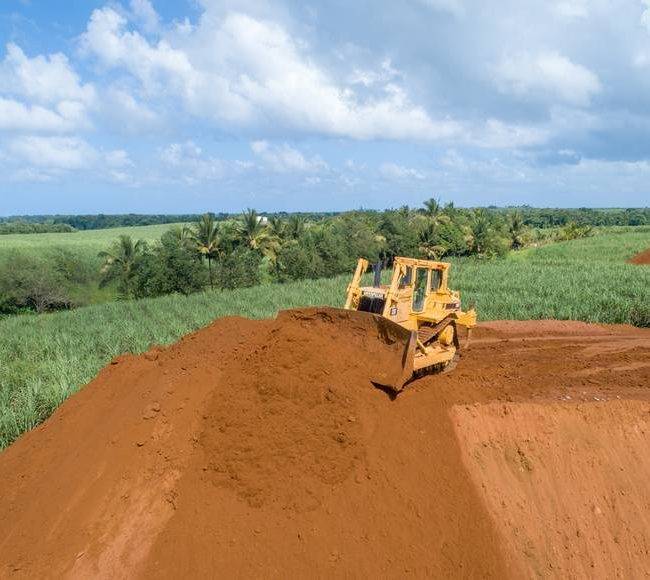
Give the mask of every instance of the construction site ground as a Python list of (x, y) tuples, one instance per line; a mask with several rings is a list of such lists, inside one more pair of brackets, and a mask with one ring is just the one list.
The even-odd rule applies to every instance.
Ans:
[(371, 316), (323, 308), (286, 312), (275, 320), (220, 319), (172, 346), (117, 359), (43, 423), (0, 454), (0, 578), (357, 577), (642, 578), (650, 575), (650, 330), (564, 321), (504, 321), (481, 323), (454, 371), (413, 380), (396, 398), (368, 380), (391, 354)]

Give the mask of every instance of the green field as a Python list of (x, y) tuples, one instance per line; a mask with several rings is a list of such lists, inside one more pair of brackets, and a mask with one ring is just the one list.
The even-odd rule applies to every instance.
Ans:
[[(173, 296), (129, 302), (116, 302), (50, 314), (17, 316), (0, 320), (0, 449), (49, 415), (67, 396), (89, 381), (113, 357), (124, 352), (142, 352), (152, 344), (167, 344), (221, 316), (234, 314), (257, 318), (272, 316), (280, 309), (308, 305), (341, 305), (349, 276), (340, 276), (332, 279), (268, 285), (230, 291), (205, 292), (187, 297)], [(557, 318), (612, 323), (632, 323), (646, 327), (650, 322), (650, 267), (626, 264), (626, 259), (650, 246), (650, 228), (642, 228), (528, 249), (497, 260), (453, 259), (452, 286), (462, 291), (464, 303), (475, 303), (481, 320)], [(44, 237), (61, 236), (86, 236), (99, 250), (116, 237), (116, 230), (69, 234), (43, 234)], [(127, 229), (131, 235), (144, 236), (146, 230), (154, 239), (169, 225)]]
[(95, 256), (99, 251), (104, 250), (122, 234), (130, 235), (135, 239), (141, 239), (152, 242), (160, 238), (163, 233), (178, 224), (165, 224), (159, 225), (89, 230), (67, 233), (21, 234), (0, 235), (0, 252), (15, 250), (37, 252), (47, 251), (56, 248), (67, 249), (82, 254), (91, 254)]
[(67, 287), (68, 295), (76, 305), (84, 306), (109, 302), (118, 298), (114, 284), (102, 288), (99, 283), (99, 271), (103, 261), (98, 255), (100, 251), (106, 250), (123, 234), (152, 243), (158, 240), (165, 232), (180, 224), (163, 224), (161, 225), (143, 226), (90, 230), (66, 233), (20, 234), (0, 235), (0, 265), (4, 260), (11, 261), (16, 256), (24, 256), (32, 258), (39, 264), (51, 263), (60, 252), (69, 253), (76, 261), (77, 270), (86, 274), (87, 281), (71, 284)]

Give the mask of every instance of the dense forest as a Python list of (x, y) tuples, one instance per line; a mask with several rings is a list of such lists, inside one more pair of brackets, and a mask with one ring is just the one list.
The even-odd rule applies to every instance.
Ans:
[(523, 208), (509, 210), (490, 208), (467, 209), (429, 199), (422, 208), (379, 211), (355, 211), (331, 215), (299, 214), (262, 216), (252, 209), (237, 216), (206, 214), (171, 228), (154, 243), (122, 235), (99, 254), (86, 255), (67, 249), (54, 247), (44, 254), (15, 251), (0, 255), (0, 314), (64, 309), (114, 298), (128, 299), (177, 293), (188, 294), (206, 289), (227, 289), (267, 283), (327, 277), (352, 271), (359, 256), (389, 264), (396, 255), (413, 256), (437, 260), (451, 256), (475, 256), (479, 259), (493, 259), (527, 246), (592, 235), (592, 225), (609, 225), (613, 221), (622, 225), (649, 223), (647, 210), (562, 210)]

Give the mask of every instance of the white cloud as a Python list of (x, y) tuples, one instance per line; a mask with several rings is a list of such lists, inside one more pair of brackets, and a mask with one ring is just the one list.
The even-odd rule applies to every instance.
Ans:
[(494, 148), (498, 149), (522, 147), (541, 144), (545, 142), (549, 139), (550, 133), (549, 129), (530, 126), (504, 123), (496, 119), (488, 119), (484, 126), (476, 128), (468, 132), (469, 136), (467, 142), (470, 144), (485, 148)]
[(53, 54), (46, 56), (40, 55), (30, 59), (24, 53), (21, 48), (10, 42), (7, 46), (7, 53), (0, 66), (0, 93), (18, 95), (39, 103), (50, 104), (62, 102), (79, 102), (87, 105), (91, 103), (95, 96), (95, 90), (91, 84), (82, 84), (77, 74), (70, 65), (66, 56), (60, 53)]
[(321, 158), (317, 156), (307, 159), (301, 152), (285, 143), (281, 145), (272, 145), (265, 141), (255, 141), (251, 143), (251, 150), (266, 163), (271, 168), (275, 171), (280, 173), (289, 172), (304, 172), (315, 173), (328, 169), (327, 165)]
[(75, 137), (52, 137), (27, 136), (14, 139), (9, 143), (8, 152), (14, 160), (26, 162), (33, 167), (60, 170), (75, 170), (86, 169), (97, 160), (97, 152), (85, 141)]
[(90, 84), (82, 84), (77, 74), (70, 65), (66, 57), (59, 53), (46, 56), (27, 57), (17, 44), (9, 43), (7, 47), (7, 52), (0, 64), (0, 130), (56, 132), (68, 132), (89, 127), (88, 110), (95, 100), (95, 88)]
[(337, 83), (327, 71), (308, 56), (304, 43), (296, 40), (278, 23), (235, 12), (222, 15), (221, 10), (208, 7), (196, 26), (151, 45), (138, 31), (128, 30), (127, 20), (111, 8), (95, 10), (82, 37), (82, 46), (85, 53), (94, 55), (105, 66), (126, 70), (140, 81), (145, 92), (152, 97), (158, 94), (179, 96), (189, 111), (200, 118), (254, 127), (266, 124), (281, 125), (293, 130), (363, 139), (379, 138), (402, 139), (437, 139), (454, 135), (460, 128), (450, 119), (432, 120), (424, 108), (413, 104), (404, 88), (386, 77), (390, 69), (383, 68), (372, 80), (374, 94), (361, 98), (351, 85)]
[(147, 106), (146, 103), (135, 98), (131, 92), (123, 88), (112, 86), (105, 91), (101, 108), (102, 115), (114, 123), (115, 126), (128, 132), (132, 132), (154, 128), (160, 125), (162, 121), (157, 113)]
[(641, 24), (646, 28), (649, 33), (650, 31), (650, 0), (642, 0), (642, 4), (645, 8), (641, 16)]
[(377, 70), (355, 68), (349, 78), (350, 85), (361, 85), (365, 87), (371, 87), (387, 83), (393, 81), (399, 74), (397, 70), (393, 68), (390, 59), (384, 59)]
[(181, 93), (192, 91), (194, 71), (185, 54), (181, 51), (173, 49), (166, 41), (162, 40), (155, 45), (150, 45), (148, 41), (136, 31), (126, 31), (127, 20), (110, 7), (94, 10), (86, 30), (81, 37), (81, 48), (83, 53), (95, 55), (104, 66), (116, 68), (123, 68), (141, 81), (144, 88), (151, 94), (162, 92), (172, 89)]
[(105, 156), (105, 160), (108, 165), (113, 168), (119, 169), (120, 168), (131, 167), (134, 165), (130, 158), (128, 154), (125, 150), (114, 150), (108, 152)]
[(393, 180), (409, 180), (413, 179), (418, 180), (422, 180), (426, 178), (426, 175), (417, 169), (407, 167), (390, 162), (382, 164), (379, 169), (380, 174), (385, 178)]
[(644, 68), (650, 65), (650, 52), (641, 51), (636, 53), (632, 61), (634, 66), (638, 68)]
[(544, 52), (536, 55), (523, 53), (503, 59), (494, 70), (497, 86), (503, 93), (509, 93), (525, 98), (559, 100), (574, 105), (585, 106), (589, 104), (592, 97), (601, 90), (601, 85), (597, 76), (587, 68), (570, 60), (556, 52)]
[(69, 132), (87, 126), (85, 111), (78, 103), (70, 102), (62, 102), (54, 110), (38, 105), (28, 105), (13, 99), (4, 98), (0, 96), (0, 130), (15, 131)]
[(75, 137), (47, 136), (49, 137), (29, 135), (14, 138), (8, 142), (4, 151), (0, 152), (0, 159), (3, 165), (3, 171), (11, 181), (45, 182), (61, 181), (68, 174), (92, 174), (93, 178), (128, 185), (136, 183), (131, 172), (134, 166), (126, 150), (112, 150), (105, 152), (97, 149), (83, 139)]
[(14, 182), (48, 183), (55, 181), (57, 177), (50, 171), (45, 171), (41, 169), (32, 167), (24, 167), (7, 174), (9, 179)]
[(445, 12), (452, 14), (456, 16), (461, 16), (465, 14), (465, 8), (463, 0), (417, 0), (422, 4), (436, 11)]
[(440, 164), (445, 167), (457, 170), (462, 170), (466, 168), (467, 164), (465, 160), (461, 154), (455, 149), (447, 149), (440, 159)]
[(173, 181), (180, 181), (188, 185), (195, 185), (202, 182), (222, 179), (224, 172), (224, 163), (219, 159), (205, 155), (202, 149), (191, 140), (184, 143), (172, 143), (160, 152), (160, 157), (169, 178)]
[(156, 33), (160, 28), (160, 18), (153, 6), (149, 0), (130, 0), (130, 5), (131, 11), (135, 20), (140, 23), (144, 30), (149, 33)]
[(588, 7), (588, 0), (556, 0), (551, 6), (554, 13), (558, 16), (564, 19), (569, 20), (586, 18), (589, 14)]

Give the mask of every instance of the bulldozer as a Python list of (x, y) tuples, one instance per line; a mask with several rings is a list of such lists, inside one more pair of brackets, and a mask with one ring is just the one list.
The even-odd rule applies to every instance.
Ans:
[(348, 288), (344, 309), (370, 313), (382, 318), (382, 328), (389, 340), (397, 345), (401, 361), (394, 372), (377, 377), (372, 381), (397, 393), (413, 378), (420, 375), (452, 368), (460, 351), (461, 338), (460, 332), (464, 333), (463, 340), (464, 346), (468, 345), (472, 327), (476, 325), (477, 316), (474, 307), (465, 311), (461, 310), (460, 293), (449, 289), (448, 280), (451, 263), (401, 257), (395, 257), (393, 264), (393, 270), (390, 285), (381, 285), (382, 271), (381, 262), (373, 265), (374, 278), (372, 286), (362, 286), (361, 282), (370, 265), (368, 260), (360, 258)]

